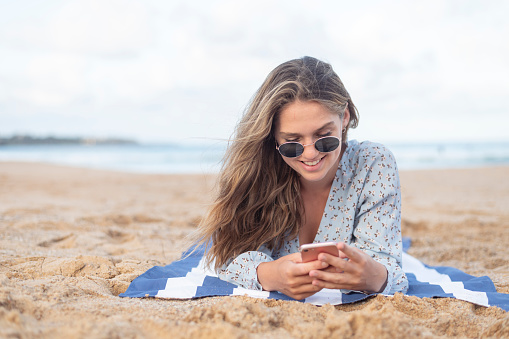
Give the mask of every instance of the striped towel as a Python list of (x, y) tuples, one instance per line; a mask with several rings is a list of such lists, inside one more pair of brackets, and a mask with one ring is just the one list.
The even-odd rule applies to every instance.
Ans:
[[(245, 295), (256, 298), (295, 300), (281, 293), (252, 290), (243, 288), (219, 279), (215, 272), (205, 267), (203, 258), (204, 248), (199, 248), (189, 256), (185, 256), (190, 252), (185, 252), (182, 259), (163, 267), (157, 266), (152, 268), (134, 280), (125, 293), (120, 294), (121, 297), (154, 297), (172, 299), (189, 299), (213, 296), (224, 296)], [(474, 277), (452, 267), (428, 266), (404, 252), (403, 254), (403, 269), (409, 280), (409, 289), (406, 295), (421, 297), (447, 297), (459, 299), (483, 306), (497, 306), (509, 312), (509, 294), (497, 293), (494, 284), (488, 276)], [(370, 296), (362, 293), (340, 293), (336, 290), (324, 289), (314, 295), (301, 301), (317, 305), (323, 305), (328, 303), (333, 305), (350, 303), (362, 300)], [(406, 252), (410, 244), (410, 239), (404, 239), (403, 244)]]

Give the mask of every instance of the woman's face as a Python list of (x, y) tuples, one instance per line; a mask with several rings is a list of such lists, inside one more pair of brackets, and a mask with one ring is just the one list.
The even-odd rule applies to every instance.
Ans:
[(305, 145), (303, 154), (294, 158), (283, 157), (284, 161), (299, 174), (303, 184), (329, 184), (333, 180), (338, 167), (341, 151), (341, 146), (329, 153), (323, 153), (318, 151), (313, 144), (317, 139), (327, 136), (334, 136), (341, 139), (341, 134), (342, 128), (349, 122), (349, 114), (347, 109), (342, 120), (339, 115), (330, 111), (322, 105), (315, 101), (295, 101), (285, 106), (281, 111), (275, 127), (275, 135), (278, 145), (288, 142), (298, 142)]

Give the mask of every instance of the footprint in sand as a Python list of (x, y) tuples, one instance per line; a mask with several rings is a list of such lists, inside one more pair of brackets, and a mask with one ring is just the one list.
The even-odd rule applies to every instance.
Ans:
[(61, 249), (68, 248), (74, 248), (76, 244), (75, 243), (76, 237), (73, 233), (66, 235), (59, 237), (58, 237), (45, 241), (39, 243), (38, 246), (48, 248), (52, 247), (57, 248), (63, 248)]

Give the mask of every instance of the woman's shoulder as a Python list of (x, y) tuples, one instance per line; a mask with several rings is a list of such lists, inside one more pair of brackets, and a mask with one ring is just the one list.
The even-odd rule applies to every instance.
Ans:
[(360, 180), (361, 183), (367, 180), (386, 181), (397, 182), (398, 178), (398, 170), (395, 158), (390, 150), (382, 144), (369, 141), (359, 142), (355, 140), (350, 140), (344, 155), (340, 163), (337, 176), (346, 180), (354, 182)]
[(348, 141), (347, 151), (349, 157), (369, 159), (374, 157), (379, 158), (377, 157), (387, 158), (385, 157), (395, 158), (389, 148), (382, 144), (370, 141), (365, 141), (359, 142), (355, 140)]
[(343, 170), (351, 169), (349, 170), (355, 172), (362, 171), (379, 170), (383, 171), (390, 170), (397, 170), (396, 160), (392, 152), (383, 144), (369, 141), (358, 142), (357, 140), (349, 140), (344, 156), (341, 162)]

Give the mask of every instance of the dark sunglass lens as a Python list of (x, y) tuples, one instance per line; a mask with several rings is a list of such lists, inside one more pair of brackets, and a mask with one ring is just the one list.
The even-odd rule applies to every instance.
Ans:
[(320, 152), (331, 152), (338, 148), (340, 141), (338, 138), (334, 137), (326, 137), (316, 141), (315, 146), (316, 149)]
[(303, 147), (301, 144), (297, 143), (286, 143), (279, 146), (279, 151), (283, 156), (293, 158), (291, 157), (296, 157), (300, 156), (303, 152)]

